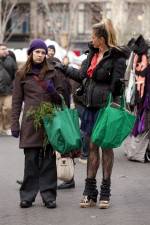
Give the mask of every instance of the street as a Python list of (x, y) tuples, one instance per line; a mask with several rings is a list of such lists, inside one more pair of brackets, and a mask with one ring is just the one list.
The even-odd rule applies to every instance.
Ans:
[[(59, 190), (57, 200), (57, 209), (48, 209), (43, 206), (42, 201), (39, 195), (37, 197), (33, 207), (26, 209), (21, 209), (19, 206), (19, 186), (16, 182), (17, 179), (22, 179), (24, 159), (23, 151), (18, 149), (18, 139), (10, 137), (1, 137), (0, 138), (0, 225), (150, 225), (150, 163), (141, 163), (128, 161), (123, 152), (119, 149), (115, 149), (115, 159), (112, 180), (112, 188), (111, 205), (109, 209), (105, 210), (98, 209), (98, 207), (85, 209), (81, 209), (79, 206), (80, 199), (81, 199), (84, 186), (84, 181), (86, 174), (86, 165), (79, 163), (76, 158), (75, 176), (76, 188), (68, 190)], [(101, 166), (97, 178), (98, 182), (97, 184), (99, 189), (101, 177)]]

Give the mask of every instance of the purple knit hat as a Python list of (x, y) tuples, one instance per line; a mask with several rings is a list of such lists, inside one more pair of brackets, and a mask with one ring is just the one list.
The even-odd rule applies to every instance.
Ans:
[(27, 53), (29, 56), (32, 52), (33, 51), (36, 49), (44, 49), (47, 55), (48, 50), (47, 46), (43, 40), (41, 39), (34, 39), (31, 43), (27, 51)]

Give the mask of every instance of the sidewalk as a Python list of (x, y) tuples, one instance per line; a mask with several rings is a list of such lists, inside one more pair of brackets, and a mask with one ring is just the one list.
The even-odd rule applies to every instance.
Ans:
[[(43, 206), (40, 196), (38, 196), (33, 207), (28, 209), (21, 209), (19, 206), (19, 185), (16, 184), (16, 180), (22, 178), (23, 174), (23, 165), (24, 161), (23, 151), (18, 149), (18, 140), (10, 137), (0, 137), (0, 189), (0, 225), (150, 225), (150, 163), (145, 164), (127, 161), (127, 160), (123, 153), (117, 149), (115, 151), (115, 160), (112, 181), (112, 190), (111, 205), (109, 209), (105, 210), (101, 210), (97, 207), (95, 208), (83, 209), (79, 208), (79, 203), (82, 195), (86, 170), (86, 165), (82, 164), (77, 160), (76, 161), (75, 177), (76, 185), (76, 189), (64, 190), (58, 190), (57, 205), (59, 206), (55, 209), (48, 209)], [(101, 177), (101, 171), (98, 171), (97, 184), (99, 189)]]

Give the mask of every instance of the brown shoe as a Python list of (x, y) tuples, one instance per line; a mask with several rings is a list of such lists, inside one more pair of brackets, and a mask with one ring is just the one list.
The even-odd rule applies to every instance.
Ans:
[(95, 202), (87, 196), (83, 196), (83, 197), (80, 202), (80, 207), (83, 208), (87, 208), (96, 206), (96, 202)]

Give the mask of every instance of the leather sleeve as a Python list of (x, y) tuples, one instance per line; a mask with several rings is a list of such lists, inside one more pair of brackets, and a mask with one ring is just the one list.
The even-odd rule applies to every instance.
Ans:
[(111, 84), (110, 86), (113, 96), (117, 96), (122, 95), (124, 86), (122, 81), (120, 80), (124, 78), (124, 76), (126, 68), (126, 62), (125, 58), (117, 58), (115, 62), (113, 68), (112, 75)]

